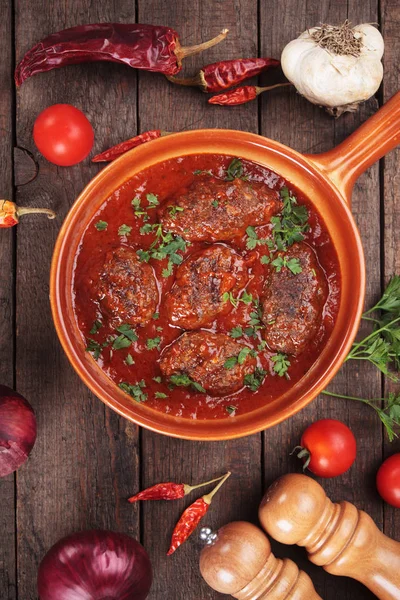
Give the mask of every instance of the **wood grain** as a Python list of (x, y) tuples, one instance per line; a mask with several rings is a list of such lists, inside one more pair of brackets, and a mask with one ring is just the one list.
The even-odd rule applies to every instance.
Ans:
[[(217, 528), (228, 521), (240, 518), (254, 521), (261, 488), (260, 470), (261, 444), (259, 435), (244, 439), (225, 443), (199, 443), (169, 439), (142, 431), (142, 488), (162, 480), (189, 482), (203, 481), (231, 469), (233, 474), (215, 498), (204, 524)], [(204, 65), (223, 59), (257, 55), (257, 4), (255, 0), (229, 0), (219, 3), (209, 0), (194, 4), (179, 0), (173, 3), (165, 3), (158, 0), (143, 1), (139, 0), (139, 21), (161, 23), (172, 26), (179, 34), (182, 43), (189, 45), (212, 37), (225, 27), (230, 30), (227, 40), (210, 50), (184, 62), (184, 75), (194, 74)], [(139, 126), (141, 131), (158, 127), (170, 131), (208, 127), (224, 127), (258, 132), (257, 103), (231, 109), (207, 105), (207, 96), (197, 89), (175, 87), (159, 75), (139, 73)], [(167, 581), (169, 597), (179, 600), (198, 598), (205, 600), (217, 597), (201, 578), (198, 565), (200, 546), (197, 532), (170, 558), (166, 558), (172, 530), (183, 509), (199, 496), (195, 494), (176, 503), (148, 503), (143, 506), (144, 545), (149, 549), (154, 566), (155, 578), (151, 599), (165, 598)], [(162, 528), (154, 527), (154, 523), (163, 523)]]
[[(0, 38), (2, 42), (2, 55), (0, 63), (0, 129), (1, 133), (0, 158), (2, 184), (0, 192), (0, 198), (13, 200), (12, 150), (13, 144), (13, 98), (12, 71), (13, 67), (12, 46), (12, 9), (10, 3), (0, 3)], [(0, 235), (0, 382), (13, 388), (14, 376), (14, 336), (13, 331), (14, 309), (14, 249), (15, 229), (1, 229)], [(15, 475), (12, 474), (0, 480), (0, 598), (11, 600), (16, 599), (16, 591), (15, 504)]]
[[(400, 248), (399, 243), (400, 221), (400, 173), (399, 168), (400, 150), (398, 149), (388, 155), (382, 162), (382, 181), (383, 185), (381, 210), (382, 214), (383, 273), (383, 284), (387, 284), (392, 275), (400, 273)], [(400, 89), (400, 75), (398, 67), (398, 58), (400, 50), (400, 41), (398, 32), (400, 25), (400, 4), (392, 0), (383, 0), (381, 4), (381, 22), (386, 46), (384, 60), (385, 76), (383, 86), (383, 101), (387, 101), (392, 95)], [(387, 504), (384, 504), (384, 530), (387, 535), (397, 535), (397, 539), (400, 539), (400, 517), (399, 510)], [(400, 440), (398, 439), (391, 443), (385, 438), (384, 451), (384, 459), (400, 450)], [(400, 385), (386, 380), (383, 388), (386, 398), (390, 392), (400, 393)]]
[[(285, 472), (299, 470), (298, 460), (289, 453), (299, 443), (301, 434), (310, 423), (321, 418), (336, 418), (351, 426), (358, 442), (357, 460), (353, 468), (341, 477), (323, 481), (324, 487), (333, 498), (341, 497), (354, 502), (371, 514), (378, 524), (382, 525), (382, 509), (374, 488), (374, 471), (380, 460), (382, 437), (380, 423), (373, 412), (366, 407), (348, 401), (320, 396), (317, 400), (296, 416), (264, 434), (265, 456), (265, 474), (266, 486)], [(336, 121), (330, 117), (320, 108), (312, 105), (293, 91), (289, 93), (283, 89), (278, 98), (262, 96), (262, 134), (289, 145), (302, 152), (317, 153), (328, 150), (339, 143), (370, 115), (377, 110), (377, 102), (373, 99), (360, 108), (357, 113), (344, 115)], [(290, 1), (278, 6), (272, 2), (261, 3), (261, 55), (278, 55), (284, 45), (308, 27), (324, 22), (338, 24), (348, 18), (354, 23), (377, 22), (377, 4), (374, 0), (367, 2), (300, 2)], [(367, 306), (375, 299), (380, 289), (380, 258), (379, 171), (376, 165), (357, 182), (353, 195), (353, 210), (362, 238), (365, 252), (367, 275)], [(273, 544), (273, 550), (279, 556), (289, 556), (310, 574), (318, 592), (327, 600), (334, 599), (373, 598), (371, 594), (357, 583), (334, 578), (309, 564), (302, 551)], [(371, 367), (346, 364), (335, 378), (329, 389), (338, 393), (371, 397), (380, 395), (380, 375)], [(273, 451), (279, 444), (280, 452)]]
[[(126, 499), (138, 485), (138, 433), (137, 428), (113, 414), (87, 390), (72, 370), (58, 342), (52, 322), (48, 298), (49, 269), (53, 246), (58, 230), (69, 207), (84, 186), (99, 169), (88, 161), (70, 168), (61, 168), (44, 161), (33, 145), (31, 133), (34, 120), (42, 109), (57, 102), (71, 103), (84, 111), (93, 125), (96, 136), (95, 152), (125, 137), (129, 126), (136, 132), (136, 103), (129, 100), (136, 97), (136, 73), (114, 65), (92, 65), (65, 68), (31, 78), (17, 92), (17, 145), (30, 151), (39, 165), (39, 174), (35, 180), (18, 188), (17, 196), (19, 204), (48, 206), (57, 211), (56, 221), (33, 217), (19, 225), (17, 276), (17, 386), (34, 406), (38, 419), (38, 438), (35, 451), (27, 465), (18, 475), (18, 596), (27, 600), (36, 598), (36, 584), (37, 566), (44, 554), (62, 535), (86, 528), (110, 528), (127, 532), (139, 538), (139, 510), (126, 504)], [(16, 52), (18, 61), (27, 49), (47, 34), (79, 23), (135, 19), (130, 0), (113, 3), (97, 3), (74, 1), (52, 3), (51, 10), (44, 10), (41, 1), (19, 0), (16, 4)], [(21, 174), (22, 166), (17, 164), (17, 172)]]

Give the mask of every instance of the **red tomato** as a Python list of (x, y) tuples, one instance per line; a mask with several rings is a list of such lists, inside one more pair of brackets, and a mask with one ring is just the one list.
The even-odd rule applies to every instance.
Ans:
[(334, 477), (343, 473), (349, 469), (353, 463), (356, 457), (356, 440), (351, 430), (343, 423), (337, 420), (329, 419), (322, 419), (310, 425), (304, 432), (301, 439), (301, 446), (308, 451), (310, 460), (307, 466), (309, 470), (318, 476), (325, 477)]
[(73, 106), (66, 104), (56, 104), (49, 107), (39, 114), (35, 122), (33, 130), (33, 138), (38, 149), (47, 160), (57, 165), (64, 166), (70, 166), (81, 162), (89, 153), (92, 148), (94, 139), (94, 134), (92, 126), (84, 114), (79, 110)]
[(400, 508), (400, 452), (391, 456), (384, 461), (380, 467), (377, 473), (376, 483), (378, 491), (382, 498), (388, 503), (395, 507)]

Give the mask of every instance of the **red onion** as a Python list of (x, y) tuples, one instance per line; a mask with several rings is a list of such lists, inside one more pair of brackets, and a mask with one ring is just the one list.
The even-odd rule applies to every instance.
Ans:
[(27, 459), (34, 445), (36, 438), (36, 419), (32, 408), (28, 402), (19, 394), (10, 388), (0, 385), (0, 477), (6, 476), (19, 468)]
[(40, 565), (38, 575), (38, 591), (41, 600), (144, 600), (149, 592), (152, 580), (152, 570), (150, 560), (146, 551), (139, 542), (125, 534), (99, 530), (90, 530), (70, 535), (57, 542), (44, 557)]

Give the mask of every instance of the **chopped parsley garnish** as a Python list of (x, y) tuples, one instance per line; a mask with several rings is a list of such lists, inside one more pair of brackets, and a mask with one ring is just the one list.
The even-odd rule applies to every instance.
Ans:
[(240, 350), (239, 355), (230, 357), (225, 361), (224, 366), (227, 369), (231, 369), (237, 364), (242, 365), (245, 361), (246, 359), (249, 355), (254, 357), (255, 353), (256, 354), (254, 350), (246, 346)]
[(107, 229), (108, 225), (108, 223), (104, 221), (100, 220), (95, 224), (95, 228), (99, 231), (102, 231)]
[(186, 374), (175, 374), (170, 376), (169, 380), (173, 385), (181, 387), (187, 387), (192, 386), (197, 392), (205, 393), (206, 391), (200, 384), (193, 380)]
[(266, 371), (262, 369), (257, 367), (253, 373), (245, 376), (244, 381), (245, 385), (253, 392), (257, 391), (263, 382), (266, 375)]
[(266, 256), (268, 255), (263, 255), (260, 260), (261, 264), (265, 265), (270, 263), (270, 257)]
[(250, 320), (248, 321), (248, 325), (244, 330), (247, 335), (251, 337), (257, 337), (257, 331), (264, 328), (262, 321), (262, 309), (260, 303), (258, 299), (253, 299), (254, 306), (254, 310), (250, 314)]
[(248, 290), (244, 290), (241, 294), (241, 295), (235, 298), (232, 293), (233, 292), (226, 292), (222, 295), (221, 299), (224, 303), (225, 302), (229, 301), (235, 308), (238, 306), (239, 302), (243, 302), (245, 304), (250, 304), (253, 300), (253, 296), (246, 291)]
[(226, 411), (228, 414), (233, 416), (235, 413), (237, 409), (237, 407), (233, 405), (229, 405), (225, 407)]
[(184, 210), (184, 208), (179, 206), (170, 206), (168, 207), (169, 215), (171, 216), (172, 220), (179, 212), (183, 212)]
[(87, 346), (85, 350), (88, 352), (92, 353), (94, 360), (98, 360), (99, 357), (104, 346), (93, 340), (89, 338), (87, 341)]
[(144, 402), (147, 400), (148, 394), (144, 392), (142, 388), (146, 387), (144, 379), (136, 384), (131, 384), (127, 382), (123, 382), (118, 384), (121, 389), (128, 394), (135, 400), (138, 402)]
[(280, 377), (285, 376), (287, 376), (287, 372), (289, 367), (290, 367), (290, 362), (288, 359), (287, 355), (282, 353), (279, 353), (271, 357), (271, 359), (274, 363), (273, 369), (275, 373), (277, 373)]
[(160, 392), (156, 391), (155, 394), (155, 398), (165, 399), (168, 398), (168, 395), (162, 392)]
[(226, 180), (228, 181), (232, 181), (237, 178), (244, 179), (246, 181), (247, 177), (243, 175), (243, 167), (241, 159), (237, 158), (234, 158), (229, 165), (226, 171)]
[(304, 233), (309, 230), (308, 218), (309, 214), (305, 205), (298, 205), (295, 196), (290, 193), (287, 187), (282, 187), (280, 191), (280, 195), (283, 202), (283, 208), (280, 216), (275, 216), (271, 218), (271, 222), (274, 226), (272, 231), (275, 243), (278, 250), (285, 250), (294, 243), (304, 240)]
[(152, 319), (156, 320), (159, 319), (160, 315), (160, 313), (156, 312), (154, 314), (153, 312)]
[(229, 334), (232, 338), (236, 339), (242, 337), (243, 335), (243, 330), (241, 326), (237, 326), (232, 329)]
[(146, 345), (149, 350), (155, 349), (159, 349), (159, 346), (161, 342), (161, 338), (160, 337), (156, 337), (154, 338), (148, 338), (146, 341)]
[(131, 354), (128, 354), (125, 359), (125, 363), (129, 366), (133, 365), (135, 362)]
[(157, 383), (161, 383), (162, 381), (162, 377), (160, 376), (155, 376), (154, 378), (153, 376), (153, 381), (155, 381)]
[(152, 232), (153, 228), (151, 224), (150, 223), (146, 223), (145, 225), (140, 228), (140, 230), (139, 230), (141, 235), (144, 235)]
[(219, 204), (220, 203), (216, 200), (213, 200), (211, 203), (211, 204), (214, 208), (218, 208)]
[(267, 342), (264, 340), (263, 339), (257, 347), (257, 349), (259, 352), (264, 351), (267, 345)]
[(147, 211), (148, 210), (155, 208), (159, 205), (159, 203), (157, 195), (151, 193), (147, 193), (146, 198), (148, 203), (148, 207), (141, 207), (141, 200), (139, 196), (137, 196), (131, 201), (134, 211), (135, 216), (139, 217), (143, 217), (143, 221), (147, 221), (149, 218)]
[(145, 195), (148, 202), (149, 208), (151, 208), (155, 207), (159, 205), (158, 196), (152, 193), (149, 193)]
[(102, 322), (98, 320), (95, 320), (93, 324), (91, 329), (90, 329), (89, 333), (93, 335), (98, 333), (98, 332), (102, 326)]
[(132, 227), (125, 224), (124, 224), (120, 226), (118, 230), (118, 235), (121, 236), (126, 236), (130, 235), (132, 228)]
[(246, 230), (247, 237), (246, 248), (249, 250), (254, 250), (257, 246), (262, 245), (266, 245), (270, 246), (274, 243), (272, 241), (265, 238), (259, 238), (254, 226), (248, 226)]
[(289, 258), (289, 259), (285, 256), (279, 256), (271, 262), (271, 265), (275, 267), (275, 268), (278, 273), (285, 267), (289, 269), (294, 275), (298, 274), (302, 272), (302, 268), (298, 258)]
[(163, 277), (167, 277), (171, 275), (173, 271), (173, 266), (181, 264), (183, 262), (183, 258), (181, 254), (178, 254), (179, 251), (186, 252), (187, 243), (184, 239), (169, 232), (163, 233), (162, 224), (156, 223), (151, 226), (156, 238), (148, 250), (137, 250), (137, 255), (140, 261), (144, 262), (148, 262), (151, 258), (157, 260), (162, 260), (168, 258), (168, 264), (166, 269), (164, 269), (162, 273)]
[(123, 324), (116, 328), (116, 331), (121, 334), (114, 339), (112, 346), (114, 350), (118, 350), (129, 347), (132, 343), (138, 340), (138, 337), (136, 333), (129, 324)]

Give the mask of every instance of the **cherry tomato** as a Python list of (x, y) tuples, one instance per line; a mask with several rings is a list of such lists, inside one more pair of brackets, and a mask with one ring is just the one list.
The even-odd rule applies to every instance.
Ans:
[(377, 473), (376, 483), (378, 491), (383, 500), (395, 507), (400, 508), (400, 452), (391, 456), (384, 461), (380, 467)]
[(93, 146), (94, 136), (93, 128), (85, 115), (79, 110), (73, 106), (66, 104), (56, 104), (47, 108), (39, 114), (35, 122), (33, 130), (33, 138), (38, 149), (47, 160), (59, 166), (70, 166), (81, 162), (89, 153)]
[(349, 469), (353, 463), (356, 457), (356, 440), (351, 430), (343, 423), (337, 420), (329, 419), (322, 419), (310, 425), (304, 432), (301, 439), (301, 447), (305, 450), (297, 454), (302, 458), (306, 458), (305, 464), (309, 470), (318, 476), (325, 477), (334, 477), (340, 475)]

